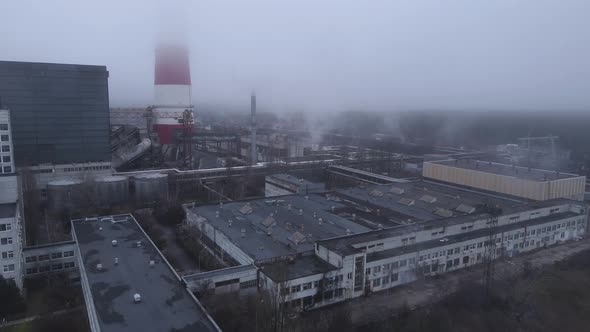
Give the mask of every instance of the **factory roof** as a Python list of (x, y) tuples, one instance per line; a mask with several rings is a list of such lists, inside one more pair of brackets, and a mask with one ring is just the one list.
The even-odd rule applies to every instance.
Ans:
[(548, 181), (578, 177), (581, 175), (538, 169), (510, 165), (490, 162), (467, 159), (449, 159), (451, 160), (431, 161), (430, 163), (465, 169), (474, 170), (482, 172), (507, 176), (535, 181)]
[(279, 282), (296, 279), (308, 276), (337, 270), (338, 268), (326, 262), (314, 255), (305, 255), (291, 260), (278, 261), (260, 265), (260, 269), (275, 282)]
[(14, 218), (16, 215), (16, 203), (2, 203), (4, 204), (0, 204), (0, 218)]
[(266, 181), (280, 186), (282, 182), (283, 183), (298, 187), (298, 193), (305, 193), (320, 192), (325, 190), (325, 183), (318, 181), (313, 181), (308, 178), (299, 177), (294, 175), (287, 174), (281, 173), (283, 174), (277, 174), (271, 175), (266, 177)]
[(345, 206), (319, 195), (310, 195), (305, 197), (300, 195), (289, 195), (264, 199), (260, 199), (228, 203), (222, 205), (209, 205), (192, 208), (193, 212), (199, 216), (206, 218), (208, 222), (225, 235), (236, 245), (253, 259), (259, 261), (281, 256), (287, 256), (313, 250), (313, 244), (318, 240), (342, 235), (366, 232), (369, 228), (331, 213), (332, 208), (336, 211)]
[(413, 182), (385, 185), (359, 186), (338, 191), (333, 195), (343, 200), (351, 200), (366, 209), (373, 210), (380, 209), (381, 214), (389, 216), (389, 220), (384, 222), (384, 226), (392, 226), (423, 221), (429, 221), (448, 217), (474, 214), (481, 210), (484, 204), (499, 206), (506, 212), (530, 202), (525, 199), (516, 199), (506, 196), (488, 194), (462, 188), (426, 181), (415, 181)]
[[(85, 291), (85, 296), (90, 296), (93, 305), (88, 308), (91, 317), (96, 317), (101, 332), (122, 331), (219, 331), (217, 327), (195, 298), (183, 285), (178, 276), (136, 222), (131, 215), (122, 215), (106, 218), (96, 218), (76, 220), (72, 222), (74, 232), (83, 262), (81, 269), (82, 278), (88, 281), (89, 291)], [(134, 294), (140, 294), (141, 300), (138, 304), (134, 302)], [(113, 240), (117, 241), (116, 245), (111, 244)], [(118, 257), (118, 265), (114, 260)], [(102, 269), (97, 265), (102, 263)]]

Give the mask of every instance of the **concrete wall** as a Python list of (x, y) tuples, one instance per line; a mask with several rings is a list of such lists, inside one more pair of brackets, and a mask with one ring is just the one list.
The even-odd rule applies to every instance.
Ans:
[(474, 170), (455, 167), (433, 163), (425, 162), (423, 169), (423, 176), (437, 180), (504, 194), (536, 200), (545, 200), (559, 198), (571, 198), (579, 200), (583, 199), (586, 177), (582, 176), (549, 181), (534, 181), (510, 176), (495, 174)]
[(73, 241), (68, 241), (66, 242), (23, 248), (23, 273), (25, 277), (30, 277), (55, 272), (74, 271), (78, 270), (76, 253), (77, 255), (77, 244)]
[(9, 203), (13, 203), (17, 201), (18, 197), (18, 193), (17, 176), (0, 176), (0, 204)]

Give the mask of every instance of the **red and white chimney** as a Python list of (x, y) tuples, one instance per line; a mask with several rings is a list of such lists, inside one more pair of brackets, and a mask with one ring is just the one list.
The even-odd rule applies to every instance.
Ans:
[(188, 51), (186, 47), (181, 45), (171, 45), (161, 44), (156, 48), (155, 61), (155, 103), (152, 109), (153, 117), (153, 131), (157, 133), (161, 144), (170, 144), (174, 143), (176, 133), (181, 131), (183, 127), (183, 112), (188, 109), (192, 115), (193, 108), (191, 98), (191, 83)]

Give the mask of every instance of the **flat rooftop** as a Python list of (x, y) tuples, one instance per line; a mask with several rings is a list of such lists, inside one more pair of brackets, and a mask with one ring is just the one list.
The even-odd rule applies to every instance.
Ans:
[[(145, 234), (131, 215), (121, 215), (112, 217), (117, 221), (113, 223), (107, 218), (91, 218), (71, 221), (83, 261), (82, 278), (87, 277), (95, 312), (101, 332), (136, 331), (218, 331), (218, 329), (198, 302), (182, 284), (178, 276)], [(140, 303), (134, 303), (133, 297), (137, 292), (142, 298)], [(104, 267), (100, 270), (96, 267), (99, 262)], [(112, 240), (117, 240), (117, 246), (112, 245)], [(119, 258), (119, 263), (115, 265), (114, 258)], [(137, 241), (141, 241), (141, 246), (137, 246)], [(154, 265), (150, 265), (150, 261), (154, 261)]]
[(378, 185), (359, 186), (334, 192), (334, 197), (343, 200), (350, 200), (357, 204), (358, 209), (372, 210), (373, 215), (379, 208), (382, 215), (387, 215), (388, 219), (383, 226), (392, 226), (423, 221), (430, 221), (444, 218), (475, 214), (483, 209), (484, 204), (492, 205), (501, 207), (504, 212), (509, 212), (531, 202), (525, 199), (517, 199), (505, 195), (489, 194), (455, 186), (426, 181), (413, 181), (413, 182)]
[(280, 282), (304, 277), (321, 273), (326, 273), (332, 271), (339, 269), (338, 268), (326, 262), (314, 255), (306, 255), (304, 256), (298, 257), (291, 261), (286, 261), (284, 260), (260, 265), (260, 269), (275, 282)]
[(257, 261), (283, 256), (288, 256), (299, 253), (313, 250), (315, 241), (322, 239), (349, 234), (363, 233), (371, 229), (335, 214), (331, 212), (333, 206), (335, 212), (345, 206), (341, 203), (330, 200), (323, 196), (315, 194), (311, 194), (306, 197), (299, 195), (276, 196), (269, 199), (259, 199), (228, 203), (221, 205), (208, 205), (191, 208), (193, 212), (199, 216), (206, 218), (208, 223), (227, 236), (231, 241), (252, 258)]
[(482, 172), (507, 176), (535, 181), (548, 181), (560, 179), (565, 179), (578, 177), (581, 175), (538, 169), (530, 168), (490, 162), (467, 159), (450, 159), (452, 160), (430, 161), (430, 163), (465, 169), (474, 170)]
[(4, 204), (0, 204), (0, 218), (14, 218), (16, 215), (16, 203), (2, 203)]

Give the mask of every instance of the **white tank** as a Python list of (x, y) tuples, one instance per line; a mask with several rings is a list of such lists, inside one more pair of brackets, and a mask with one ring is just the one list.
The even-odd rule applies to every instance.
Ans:
[(84, 198), (88, 196), (83, 191), (83, 182), (78, 179), (60, 179), (52, 181), (47, 184), (47, 188), (48, 208), (52, 211), (60, 211), (64, 209), (70, 209), (79, 208), (83, 203)]
[(163, 201), (168, 199), (168, 175), (159, 173), (151, 173), (149, 174), (143, 174), (134, 176), (134, 186), (135, 198), (137, 202), (143, 205), (151, 204), (158, 201)]
[(128, 201), (129, 197), (129, 181), (127, 177), (123, 176), (106, 176), (95, 179), (95, 189), (96, 199), (99, 204), (103, 206), (110, 206), (124, 203)]

